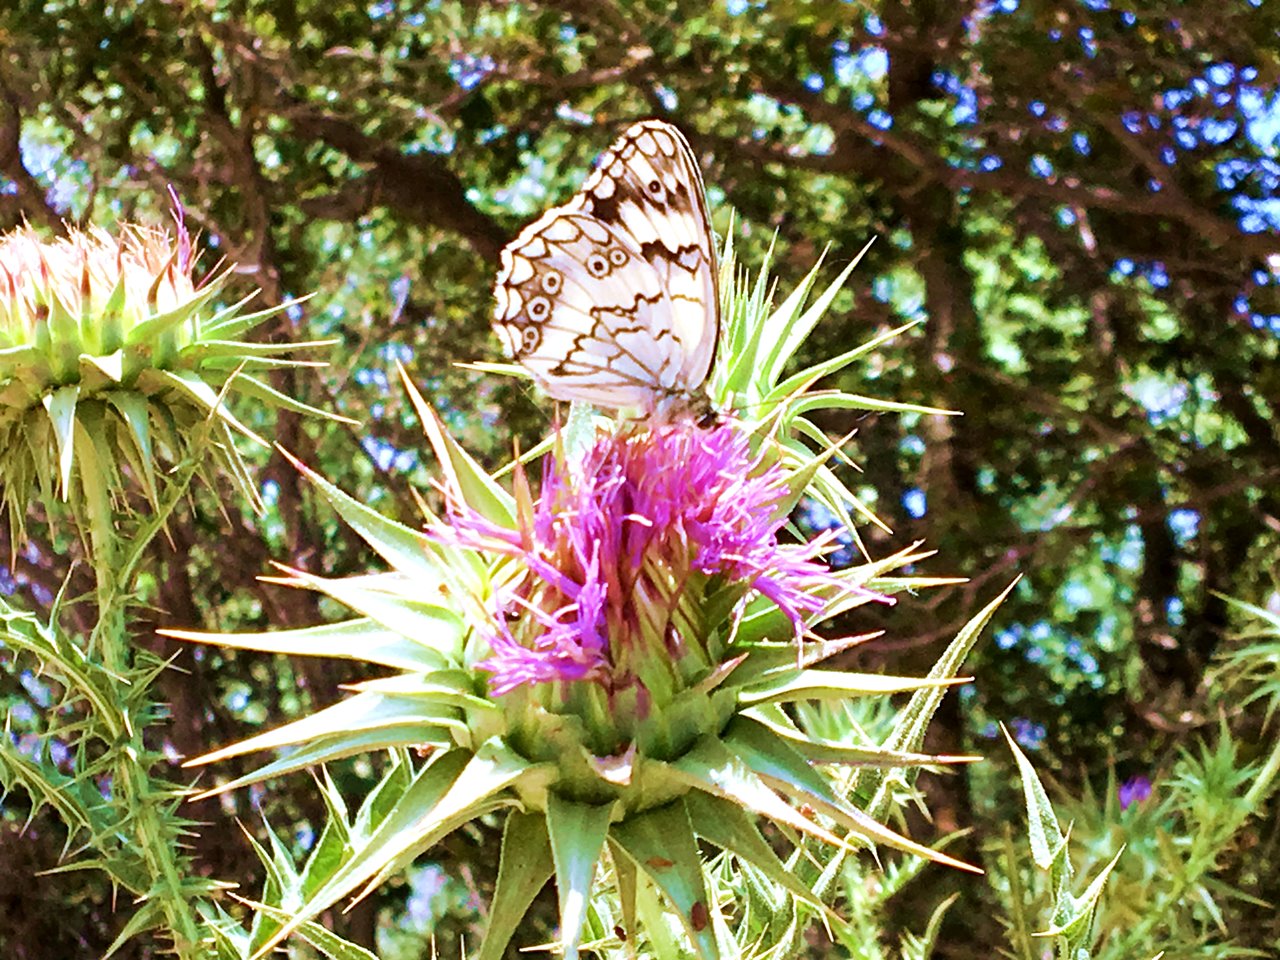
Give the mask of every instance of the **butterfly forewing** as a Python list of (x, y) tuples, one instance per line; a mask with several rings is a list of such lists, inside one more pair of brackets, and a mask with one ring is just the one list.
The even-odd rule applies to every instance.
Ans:
[(684, 137), (671, 125), (658, 121), (645, 121), (632, 125), (607, 152), (575, 201), (596, 218), (615, 225), (632, 237), (643, 256), (659, 274), (672, 304), (673, 332), (685, 353), (682, 382), (700, 386), (710, 371), (718, 338), (717, 272), (703, 184), (697, 161)]
[(605, 155), (579, 195), (530, 224), (503, 252), (494, 324), (510, 353), (526, 366), (538, 384), (554, 399), (585, 401), (612, 408), (640, 407), (652, 415), (704, 406), (702, 388), (714, 358), (719, 324), (714, 255), (700, 173), (687, 143), (673, 127), (659, 121), (645, 121), (631, 126)]

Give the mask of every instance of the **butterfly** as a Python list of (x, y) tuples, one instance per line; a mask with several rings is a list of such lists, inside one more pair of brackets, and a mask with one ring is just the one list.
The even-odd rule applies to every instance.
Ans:
[(637, 408), (656, 421), (707, 415), (712, 409), (704, 388), (717, 352), (720, 324), (717, 267), (701, 173), (689, 143), (674, 126), (656, 119), (632, 124), (603, 155), (578, 194), (530, 224), (502, 251), (493, 325), (509, 354), (525, 366), (536, 384), (555, 400), (588, 402), (609, 409)]

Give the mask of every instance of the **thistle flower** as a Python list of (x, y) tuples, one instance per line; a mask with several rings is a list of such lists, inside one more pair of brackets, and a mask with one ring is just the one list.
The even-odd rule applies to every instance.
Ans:
[(225, 270), (200, 283), (193, 277), (197, 253), (175, 200), (174, 233), (138, 224), (123, 224), (115, 235), (101, 228), (69, 229), (64, 237), (45, 241), (33, 227), (22, 227), (0, 238), (0, 501), (7, 508), (15, 540), (21, 538), (28, 500), (35, 494), (47, 503), (66, 502), (102, 534), (111, 525), (110, 512), (128, 505), (126, 475), (132, 474), (133, 488), (157, 506), (157, 461), (176, 466), (196, 447), (198, 433), (211, 432), (209, 449), (254, 503), (257, 499), (232, 441), (231, 431), (253, 435), (227, 411), (221, 396), (231, 390), (295, 410), (321, 413), (285, 397), (252, 374), (305, 361), (282, 360), (278, 355), (315, 344), (247, 344), (236, 337), (286, 305), (246, 314), (243, 301), (218, 310), (213, 306), (230, 273)]
[[(476, 666), (492, 673), (491, 692), (498, 696), (526, 683), (592, 679), (615, 691), (635, 680), (635, 658), (653, 651), (658, 662), (642, 665), (641, 674), (677, 662), (690, 643), (705, 648), (705, 624), (681, 623), (680, 609), (698, 609), (707, 590), (753, 592), (772, 600), (801, 634), (804, 616), (821, 610), (832, 592), (845, 586), (817, 559), (822, 543), (779, 545), (777, 533), (786, 520), (791, 491), (781, 465), (751, 452), (749, 435), (732, 422), (707, 431), (685, 422), (601, 436), (578, 463), (548, 459), (544, 488), (528, 519), (513, 530), (492, 522), (464, 504), (430, 533), (440, 540), (521, 560), (525, 571), (500, 589), (490, 645), (494, 654)], [(511, 618), (528, 629), (521, 641), (511, 635)]]
[[(859, 674), (817, 666), (867, 636), (820, 640), (812, 628), (890, 592), (940, 582), (889, 573), (926, 556), (913, 548), (833, 573), (819, 560), (826, 543), (779, 542), (789, 512), (807, 496), (846, 520), (853, 499), (827, 463), (832, 452), (805, 414), (822, 407), (928, 410), (836, 392), (807, 393), (808, 386), (870, 348), (782, 378), (782, 369), (848, 272), (803, 311), (810, 284), (771, 312), (763, 279), (752, 289), (733, 283), (729, 266), (724, 366), (712, 376), (712, 400), (752, 411), (753, 419), (704, 431), (687, 424), (613, 424), (597, 418), (580, 457), (556, 445), (536, 499), (518, 463), (511, 493), (455, 443), (406, 375), (403, 379), (438, 460), (450, 511), (444, 519), (428, 514), (426, 532), (393, 523), (297, 463), (318, 491), (391, 567), (388, 572), (335, 580), (289, 569), (280, 582), (321, 592), (354, 612), (339, 624), (247, 635), (162, 631), (185, 640), (284, 653), (355, 658), (391, 667), (399, 674), (356, 684), (351, 697), (311, 716), (189, 762), (201, 765), (252, 751), (294, 747), (245, 776), (211, 787), (214, 794), (367, 750), (392, 749), (392, 769), (354, 817), (327, 781), (322, 784), (333, 819), (285, 898), (292, 906), (260, 940), (259, 956), (343, 897), (363, 894), (460, 825), (484, 814), (505, 810), (501, 863), (480, 960), (498, 960), (540, 886), (554, 875), (561, 907), (561, 950), (569, 960), (577, 957), (601, 863), (609, 864), (628, 950), (639, 941), (642, 918), (675, 912), (693, 953), (709, 960), (735, 939), (762, 955), (769, 948), (746, 923), (731, 927), (735, 905), (718, 901), (702, 853), (711, 846), (734, 856), (769, 892), (760, 911), (790, 913), (776, 928), (799, 937), (806, 917), (829, 908), (822, 895), (795, 877), (823, 846), (835, 858), (873, 844), (967, 868), (881, 824), (890, 792), (876, 768), (903, 767), (899, 785), (922, 765), (959, 760), (918, 754), (927, 723), (998, 600), (967, 624), (927, 678)], [(913, 694), (888, 742), (828, 741), (810, 730), (789, 704), (903, 693)], [(773, 821), (794, 844), (785, 863), (757, 829), (759, 821)], [(854, 805), (855, 796), (871, 797), (870, 812)]]

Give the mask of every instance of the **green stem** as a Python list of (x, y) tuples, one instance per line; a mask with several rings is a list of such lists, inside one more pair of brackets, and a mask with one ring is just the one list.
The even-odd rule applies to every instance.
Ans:
[(115, 728), (123, 732), (114, 746), (114, 787), (118, 803), (127, 811), (130, 833), (147, 873), (147, 889), (133, 891), (159, 907), (172, 939), (173, 952), (182, 960), (196, 960), (204, 955), (193, 899), (183, 887), (188, 865), (177, 844), (183, 829), (167, 808), (172, 800), (172, 785), (154, 775), (145, 742), (145, 721), (149, 714), (147, 692), (134, 668), (135, 654), (126, 613), (137, 586), (137, 575), (149, 547), (185, 494), (199, 466), (194, 455), (172, 476), (160, 509), (141, 523), (127, 539), (120, 534), (108, 502), (87, 504), (99, 605), (98, 620), (90, 640), (90, 649), (100, 650), (103, 663), (113, 676), (133, 681), (122, 697), (109, 708), (116, 711)]
[[(164, 528), (176, 508), (182, 501), (199, 468), (199, 461), (194, 453), (173, 474), (167, 488), (167, 494), (160, 502), (157, 510), (139, 525), (127, 544), (117, 544), (113, 538), (109, 546), (110, 559), (105, 565), (95, 560), (95, 573), (98, 583), (99, 611), (105, 611), (119, 606), (123, 616), (123, 607), (132, 593), (140, 565), (146, 556), (148, 547)], [(107, 618), (102, 615), (91, 639), (91, 645), (101, 641), (100, 635)], [(131, 649), (126, 636), (126, 649)], [(95, 545), (95, 558), (99, 555)]]
[(117, 782), (124, 786), (119, 797), (131, 810), (133, 830), (151, 877), (151, 889), (146, 892), (151, 899), (160, 901), (173, 942), (173, 951), (182, 960), (194, 960), (202, 956), (196, 915), (182, 885), (183, 869), (175, 849), (177, 830), (166, 824), (167, 814), (159, 807), (168, 800), (156, 787), (142, 758), (142, 731), (138, 730), (129, 743), (119, 750), (117, 760)]
[(1006, 933), (1015, 957), (1019, 960), (1034, 960), (1036, 952), (1033, 946), (1033, 933), (1027, 911), (1027, 893), (1022, 886), (1017, 849), (1014, 842), (1012, 829), (1007, 822), (1004, 827), (1003, 846), (1003, 854), (1009, 888), (1008, 903), (1009, 911)]

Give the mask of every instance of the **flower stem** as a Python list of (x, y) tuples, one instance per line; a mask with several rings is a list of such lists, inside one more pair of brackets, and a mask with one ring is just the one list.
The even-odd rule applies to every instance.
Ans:
[(195, 960), (203, 955), (198, 922), (191, 896), (184, 890), (183, 879), (190, 871), (177, 843), (183, 828), (168, 808), (175, 788), (155, 772), (145, 741), (146, 724), (155, 711), (150, 709), (146, 684), (151, 671), (139, 670), (126, 612), (137, 588), (137, 574), (150, 546), (186, 493), (200, 462), (195, 454), (174, 473), (158, 510), (127, 533), (122, 532), (116, 517), (102, 509), (106, 504), (89, 505), (91, 540), (99, 606), (98, 620), (90, 640), (90, 649), (97, 649), (111, 674), (126, 683), (125, 694), (109, 707), (116, 711), (113, 726), (124, 734), (114, 746), (113, 787), (117, 803), (126, 811), (128, 833), (136, 844), (146, 873), (146, 889), (133, 891), (159, 907), (171, 938), (173, 951), (182, 960)]

